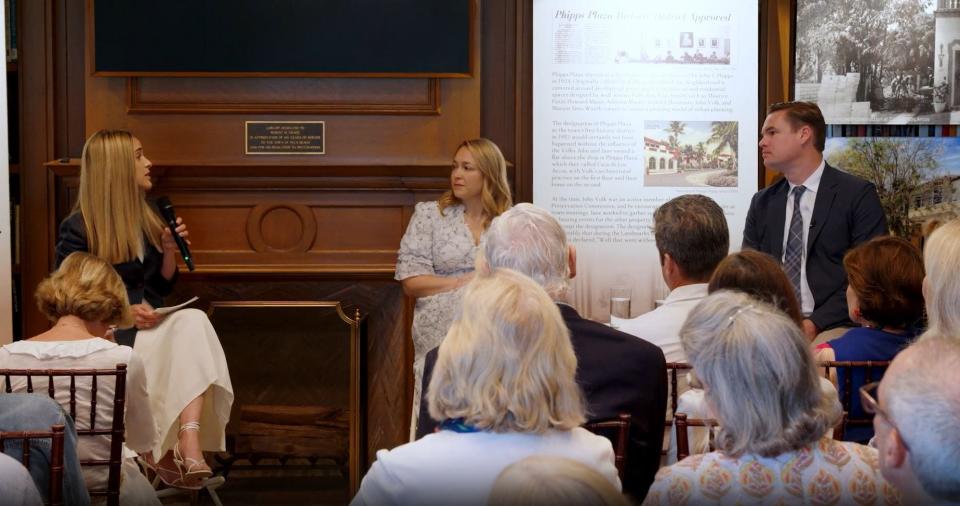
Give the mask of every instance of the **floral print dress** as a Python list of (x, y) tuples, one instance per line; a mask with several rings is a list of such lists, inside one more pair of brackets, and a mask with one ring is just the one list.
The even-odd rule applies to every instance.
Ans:
[[(460, 276), (472, 271), (478, 248), (464, 219), (464, 206), (458, 205), (446, 207), (442, 216), (436, 201), (418, 203), (401, 242), (396, 269), (395, 279), (399, 281), (419, 275), (430, 275), (448, 277)], [(412, 333), (415, 354), (414, 365), (414, 382), (413, 417), (411, 429), (411, 441), (415, 430), (420, 403), (424, 358), (427, 352), (439, 345), (446, 334), (459, 307), (462, 289), (418, 298), (415, 306)]]
[(799, 450), (768, 458), (750, 454), (732, 458), (719, 451), (691, 456), (676, 464), (660, 469), (643, 505), (753, 504), (840, 505), (900, 505), (900, 494), (880, 475), (877, 451), (871, 447), (824, 438)]

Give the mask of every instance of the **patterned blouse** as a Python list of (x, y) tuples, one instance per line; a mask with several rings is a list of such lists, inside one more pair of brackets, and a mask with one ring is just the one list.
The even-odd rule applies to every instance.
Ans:
[(747, 504), (878, 505), (900, 505), (899, 493), (882, 478), (878, 466), (877, 450), (866, 446), (823, 438), (818, 442), (800, 450), (769, 458), (752, 455), (731, 458), (718, 451), (705, 454), (693, 455), (674, 465), (660, 469), (643, 505)]

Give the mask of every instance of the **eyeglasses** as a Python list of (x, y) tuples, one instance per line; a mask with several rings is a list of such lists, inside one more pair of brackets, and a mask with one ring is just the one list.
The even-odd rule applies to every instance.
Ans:
[(865, 412), (883, 417), (892, 428), (896, 430), (900, 440), (908, 451), (910, 450), (904, 438), (902, 433), (888, 413), (879, 406), (878, 395), (878, 389), (880, 382), (870, 382), (862, 386), (859, 390), (861, 401), (861, 405)]

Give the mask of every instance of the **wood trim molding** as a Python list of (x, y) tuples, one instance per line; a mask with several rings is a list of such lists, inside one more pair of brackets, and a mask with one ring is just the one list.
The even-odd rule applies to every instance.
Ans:
[(191, 101), (177, 102), (151, 101), (143, 99), (141, 91), (141, 78), (132, 77), (127, 80), (127, 112), (131, 114), (333, 114), (356, 115), (439, 115), (441, 111), (441, 80), (437, 78), (424, 79), (424, 96), (422, 102), (409, 104), (399, 103), (372, 103), (298, 102), (294, 101), (284, 102), (211, 102)]

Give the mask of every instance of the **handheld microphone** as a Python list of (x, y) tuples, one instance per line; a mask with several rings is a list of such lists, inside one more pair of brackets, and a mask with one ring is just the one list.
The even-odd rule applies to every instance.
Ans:
[(156, 200), (160, 213), (167, 225), (175, 240), (184, 261), (190, 272), (195, 270), (191, 254), (185, 240), (176, 232), (177, 225), (176, 220), (176, 213), (169, 198), (163, 196)]

